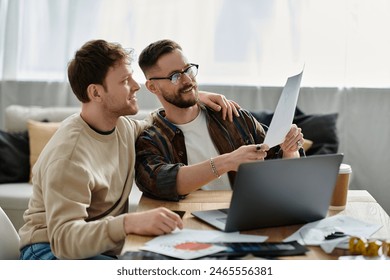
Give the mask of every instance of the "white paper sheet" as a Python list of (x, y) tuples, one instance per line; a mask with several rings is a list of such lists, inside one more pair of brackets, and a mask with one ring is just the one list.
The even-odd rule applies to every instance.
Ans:
[[(303, 226), (297, 231), (285, 239), (283, 240), (286, 242), (297, 240), (300, 244), (305, 245), (319, 246), (327, 253), (331, 253), (335, 247), (347, 249), (349, 236), (356, 236), (368, 238), (382, 227), (382, 225), (369, 223), (347, 216), (333, 216), (315, 222), (309, 223)], [(325, 236), (337, 231), (342, 232), (348, 236), (330, 240), (325, 240)]]
[(158, 236), (147, 243), (140, 249), (182, 259), (193, 259), (213, 254), (219, 252), (224, 251), (226, 247), (210, 244), (206, 246), (200, 243), (236, 242), (263, 242), (269, 237), (263, 236), (241, 234), (238, 232), (229, 233), (213, 230), (200, 230), (185, 229), (181, 230), (176, 230), (170, 234)]
[(264, 143), (268, 145), (270, 149), (271, 148), (282, 143), (290, 129), (293, 121), (299, 93), (300, 85), (303, 73), (303, 69), (299, 74), (288, 78), (288, 79), (280, 97), (268, 130), (265, 138)]

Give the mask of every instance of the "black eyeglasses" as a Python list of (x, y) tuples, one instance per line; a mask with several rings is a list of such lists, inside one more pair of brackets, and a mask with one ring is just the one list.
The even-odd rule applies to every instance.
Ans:
[(153, 77), (148, 79), (151, 80), (158, 80), (167, 79), (171, 81), (172, 83), (176, 85), (178, 82), (182, 74), (184, 74), (188, 76), (189, 78), (193, 79), (197, 74), (199, 65), (191, 63), (189, 67), (188, 67), (184, 70), (180, 72), (176, 72), (171, 75), (167, 77)]

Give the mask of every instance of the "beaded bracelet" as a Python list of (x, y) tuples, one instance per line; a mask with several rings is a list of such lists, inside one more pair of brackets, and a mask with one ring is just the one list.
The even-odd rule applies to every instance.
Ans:
[(214, 163), (213, 158), (210, 158), (210, 163), (212, 171), (216, 177), (216, 178), (220, 178), (221, 177), (218, 172), (216, 168)]

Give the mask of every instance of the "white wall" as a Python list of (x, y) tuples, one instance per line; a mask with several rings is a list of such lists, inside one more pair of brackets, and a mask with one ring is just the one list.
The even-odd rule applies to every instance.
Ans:
[[(390, 118), (390, 89), (338, 88), (301, 88), (297, 106), (307, 114), (339, 113), (337, 125), (340, 143), (339, 152), (344, 153), (344, 161), (352, 166), (353, 172), (351, 184), (351, 189), (367, 189), (389, 214), (390, 212), (390, 154), (389, 150), (390, 140), (390, 126), (387, 122)], [(0, 129), (4, 128), (3, 118), (4, 110), (10, 104), (50, 106), (78, 106), (79, 102), (73, 95), (67, 83), (56, 82), (50, 83), (41, 82), (37, 83), (23, 82), (0, 81)], [(227, 98), (235, 100), (244, 108), (255, 111), (266, 109), (271, 111), (275, 108), (282, 89), (278, 87), (221, 86), (201, 85), (201, 89), (225, 94)], [(156, 98), (143, 87), (138, 95), (139, 104), (141, 109), (154, 109), (160, 106)]]

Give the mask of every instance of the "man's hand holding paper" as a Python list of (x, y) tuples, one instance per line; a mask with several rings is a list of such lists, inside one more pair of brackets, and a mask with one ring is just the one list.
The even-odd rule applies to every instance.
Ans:
[(281, 149), (283, 150), (283, 154), (284, 158), (294, 157), (296, 153), (302, 146), (304, 142), (303, 135), (301, 131), (301, 128), (298, 127), (294, 124), (292, 124), (290, 129), (285, 138), (284, 142), (280, 144)]

